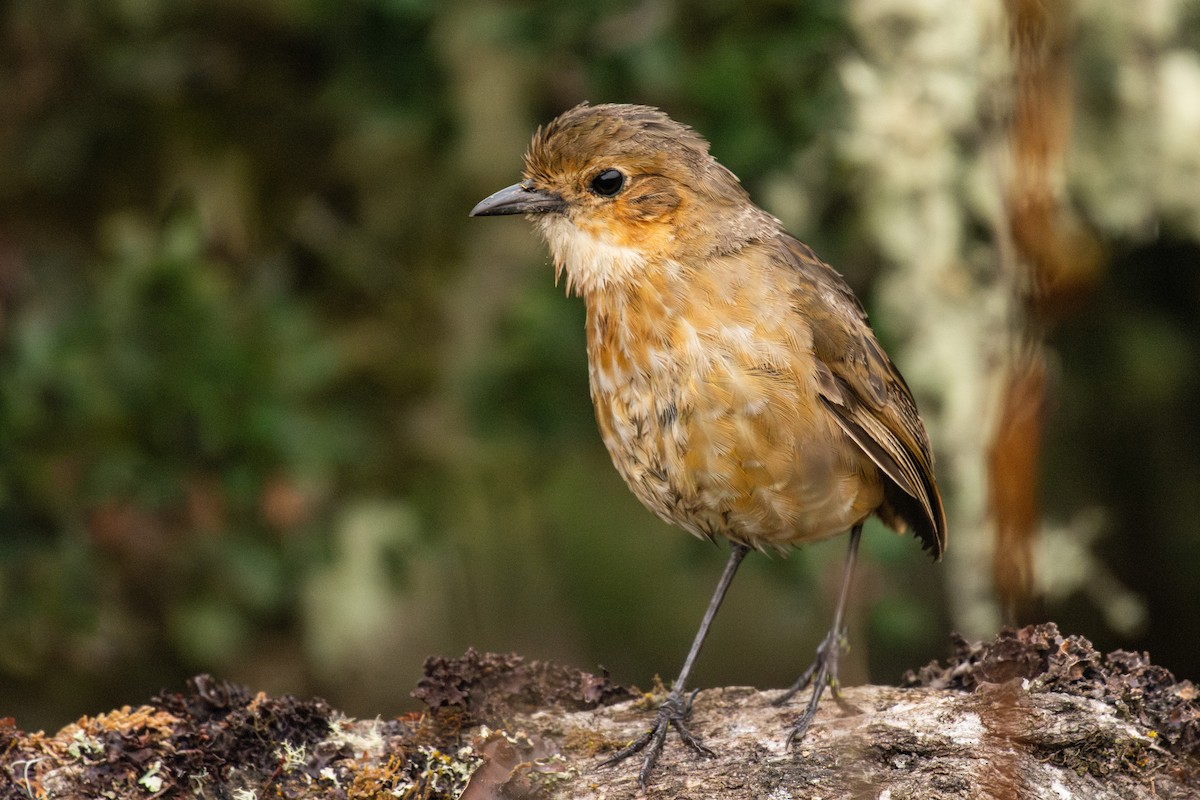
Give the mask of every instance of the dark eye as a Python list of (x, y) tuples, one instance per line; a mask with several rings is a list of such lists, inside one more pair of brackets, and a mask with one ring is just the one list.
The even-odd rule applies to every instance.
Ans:
[(616, 195), (622, 188), (625, 181), (625, 177), (619, 170), (609, 168), (596, 175), (592, 180), (590, 186), (591, 190), (598, 195), (605, 197), (611, 197)]

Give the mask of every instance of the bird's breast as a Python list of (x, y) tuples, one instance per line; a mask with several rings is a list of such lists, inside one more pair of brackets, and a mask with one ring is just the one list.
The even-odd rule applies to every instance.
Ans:
[(590, 387), (602, 438), (619, 472), (638, 498), (657, 515), (702, 537), (724, 536), (759, 546), (781, 546), (836, 534), (868, 515), (881, 501), (878, 474), (819, 405), (810, 333), (789, 304), (783, 287), (705, 278), (685, 270), (662, 269), (658, 281), (648, 280), (619, 292), (586, 295)]

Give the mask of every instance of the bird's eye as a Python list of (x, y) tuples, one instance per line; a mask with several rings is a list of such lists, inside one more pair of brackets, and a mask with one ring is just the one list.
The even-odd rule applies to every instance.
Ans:
[(625, 181), (625, 177), (620, 171), (611, 168), (603, 171), (596, 175), (592, 180), (590, 186), (591, 190), (598, 195), (605, 197), (614, 197), (622, 188)]

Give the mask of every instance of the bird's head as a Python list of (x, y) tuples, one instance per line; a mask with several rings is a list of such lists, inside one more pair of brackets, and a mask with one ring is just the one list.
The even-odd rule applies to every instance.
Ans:
[(547, 240), (559, 274), (565, 270), (569, 281), (580, 293), (601, 290), (639, 275), (730, 252), (777, 229), (778, 222), (752, 204), (736, 176), (709, 155), (709, 144), (699, 135), (655, 108), (633, 105), (582, 105), (567, 111), (536, 132), (525, 157), (524, 180), (483, 200), (470, 212), (474, 216), (525, 214), (534, 221)]

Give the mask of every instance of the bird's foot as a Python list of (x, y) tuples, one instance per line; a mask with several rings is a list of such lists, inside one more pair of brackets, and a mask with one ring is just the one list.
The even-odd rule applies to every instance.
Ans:
[(772, 702), (777, 706), (785, 704), (798, 692), (811, 685), (812, 692), (808, 705), (803, 714), (794, 721), (790, 728), (785, 745), (790, 749), (795, 742), (803, 738), (814, 718), (822, 695), (827, 685), (835, 699), (840, 699), (841, 695), (838, 674), (838, 664), (840, 655), (849, 648), (845, 627), (839, 629), (831, 629), (817, 650), (814, 660), (791, 687)]
[(643, 792), (646, 790), (648, 779), (662, 752), (668, 732), (673, 727), (682, 740), (691, 750), (706, 758), (716, 758), (716, 753), (706, 746), (688, 729), (686, 722), (690, 714), (694, 699), (699, 689), (685, 695), (673, 691), (661, 705), (652, 728), (619, 751), (602, 762), (599, 766), (608, 766), (618, 763), (643, 750), (645, 754), (639, 776), (639, 785)]

